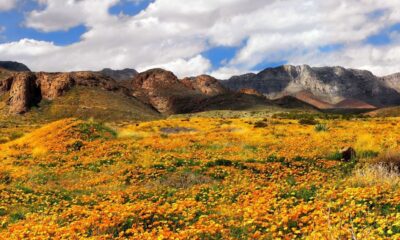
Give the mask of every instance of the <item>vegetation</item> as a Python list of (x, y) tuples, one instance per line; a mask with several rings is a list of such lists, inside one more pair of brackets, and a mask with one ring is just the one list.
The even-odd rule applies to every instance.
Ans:
[[(226, 118), (183, 115), (149, 122), (115, 123), (108, 124), (74, 119), (65, 119), (49, 123), (37, 123), (6, 119), (0, 120), (0, 136), (6, 139), (0, 146), (0, 233), (2, 239), (396, 239), (400, 238), (400, 178), (398, 170), (400, 141), (400, 128), (399, 119), (325, 117), (316, 115), (267, 116), (257, 114)], [(358, 158), (344, 163), (342, 149), (350, 147), (355, 148)], [(313, 119), (319, 125), (298, 123), (303, 119)]]

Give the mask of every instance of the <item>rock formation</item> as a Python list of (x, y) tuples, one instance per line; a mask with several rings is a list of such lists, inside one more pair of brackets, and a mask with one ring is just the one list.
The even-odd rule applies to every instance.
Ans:
[(208, 96), (215, 96), (220, 94), (224, 94), (228, 92), (228, 90), (224, 87), (222, 85), (218, 80), (208, 75), (200, 75), (200, 76), (188, 78), (183, 79), (182, 82), (185, 86), (195, 91), (197, 91)]
[(245, 89), (241, 89), (240, 88), (239, 93), (250, 95), (260, 96), (259, 97), (263, 96), (263, 94), (258, 91), (254, 89), (248, 88), (243, 88)]
[(138, 73), (135, 69), (125, 68), (127, 69), (119, 70), (115, 70), (108, 68), (102, 69), (99, 73), (105, 76), (113, 79), (117, 81), (129, 81), (133, 79), (133, 77), (137, 75)]
[(160, 112), (168, 114), (185, 112), (188, 109), (190, 104), (197, 99), (204, 97), (200, 92), (193, 88), (189, 87), (177, 78), (172, 72), (161, 69), (153, 69), (139, 74), (133, 79), (132, 83), (133, 95), (140, 100), (151, 105)]
[[(312, 68), (306, 65), (298, 66), (285, 65), (277, 68), (269, 68), (257, 74), (247, 74), (240, 76), (235, 76), (228, 80), (220, 82), (225, 86), (233, 90), (237, 91), (244, 88), (252, 88), (262, 93), (273, 100), (288, 95), (292, 95), (306, 90), (317, 98), (330, 104), (335, 104), (345, 99), (355, 99), (377, 107), (396, 105), (400, 104), (400, 95), (396, 88), (386, 83), (378, 77), (374, 76), (371, 72), (367, 71), (351, 69), (347, 69), (340, 67), (326, 67)], [(392, 85), (400, 86), (397, 83)]]
[(51, 100), (62, 95), (74, 86), (78, 86), (99, 87), (111, 91), (121, 90), (122, 91), (126, 91), (126, 89), (120, 88), (114, 80), (102, 76), (102, 75), (90, 72), (53, 73), (46, 73), (42, 72), (38, 73), (25, 72), (23, 73), (15, 73), (11, 75), (11, 77), (4, 78), (0, 80), (0, 93), (10, 91), (10, 98), (8, 102), (10, 107), (9, 112), (15, 114), (19, 114), (27, 112), (31, 107), (39, 103), (42, 99)]

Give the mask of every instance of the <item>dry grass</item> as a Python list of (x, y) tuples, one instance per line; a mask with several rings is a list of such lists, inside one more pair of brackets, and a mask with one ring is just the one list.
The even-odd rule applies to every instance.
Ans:
[(381, 154), (375, 159), (373, 163), (376, 164), (380, 164), (392, 170), (400, 170), (400, 151), (393, 150), (389, 150)]
[(377, 163), (379, 164), (371, 164), (359, 169), (355, 170), (352, 177), (349, 178), (349, 182), (351, 186), (356, 187), (369, 187), (379, 185), (383, 185), (390, 186), (393, 188), (398, 188), (400, 185), (400, 175), (398, 172), (398, 168), (392, 165), (386, 165)]

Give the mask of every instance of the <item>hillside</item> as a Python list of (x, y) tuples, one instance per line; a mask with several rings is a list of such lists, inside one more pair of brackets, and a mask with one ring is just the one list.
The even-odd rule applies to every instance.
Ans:
[(314, 126), (300, 124), (293, 119), (253, 118), (178, 118), (113, 127), (95, 122), (67, 119), (50, 123), (4, 144), (0, 144), (0, 198), (0, 233), (3, 239), (77, 239), (81, 238), (102, 239), (214, 239), (259, 239), (298, 238), (325, 239), (330, 237), (348, 239), (354, 234), (361, 239), (396, 239), (400, 236), (397, 230), (399, 185), (398, 177), (385, 173), (383, 168), (375, 168), (369, 164), (355, 168), (355, 161), (342, 162), (338, 150), (346, 146), (353, 146), (359, 154), (359, 162), (366, 162), (389, 146), (397, 146), (398, 119), (376, 120), (372, 119), (320, 121), (330, 127), (323, 132), (317, 132)]
[(117, 92), (108, 91), (97, 88), (93, 88), (82, 86), (78, 86), (73, 88), (65, 94), (51, 101), (43, 101), (33, 110), (26, 115), (44, 119), (60, 119), (74, 117), (85, 119), (93, 118), (98, 120), (107, 121), (143, 121), (161, 118), (161, 114), (151, 107), (142, 103), (136, 99)]

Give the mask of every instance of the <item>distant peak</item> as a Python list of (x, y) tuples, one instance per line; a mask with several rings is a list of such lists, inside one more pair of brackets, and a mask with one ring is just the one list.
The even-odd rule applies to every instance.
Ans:
[(30, 72), (31, 70), (25, 65), (21, 63), (13, 61), (0, 61), (0, 68), (2, 68), (10, 71), (21, 72)]

